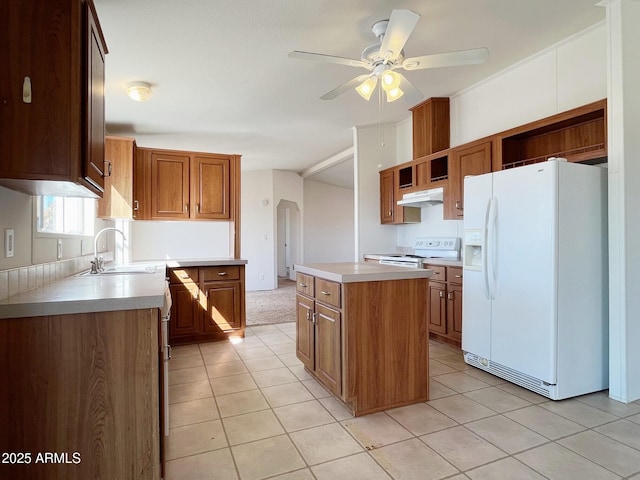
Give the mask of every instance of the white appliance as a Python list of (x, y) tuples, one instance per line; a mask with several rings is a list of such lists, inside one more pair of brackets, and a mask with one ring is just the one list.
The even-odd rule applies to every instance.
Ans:
[(430, 189), (422, 191), (412, 192), (404, 194), (401, 200), (397, 201), (397, 204), (403, 206), (414, 206), (418, 207), (432, 205), (443, 204), (443, 187), (438, 188)]
[(414, 244), (414, 254), (407, 254), (401, 253), (380, 257), (379, 263), (382, 264), (400, 266), (412, 268), (422, 268), (424, 263), (429, 259), (438, 258), (452, 260), (459, 260), (461, 240), (459, 237), (420, 237), (415, 239)]
[(462, 346), (465, 362), (552, 399), (562, 399), (608, 388), (607, 172), (605, 168), (555, 160), (464, 179), (464, 206), (463, 266), (464, 272)]

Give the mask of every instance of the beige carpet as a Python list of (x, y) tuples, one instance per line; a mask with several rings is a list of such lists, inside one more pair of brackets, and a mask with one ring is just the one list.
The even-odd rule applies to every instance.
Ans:
[(287, 279), (279, 278), (277, 290), (257, 291), (247, 291), (245, 295), (246, 299), (246, 326), (271, 324), (295, 321), (296, 310), (295, 297), (296, 294), (295, 281)]

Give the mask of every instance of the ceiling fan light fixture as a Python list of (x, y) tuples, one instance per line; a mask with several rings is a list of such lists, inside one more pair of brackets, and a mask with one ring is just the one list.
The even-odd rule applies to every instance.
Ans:
[(135, 101), (145, 101), (149, 100), (152, 94), (151, 85), (145, 82), (134, 82), (127, 85), (127, 93), (130, 98)]
[(377, 84), (377, 77), (369, 77), (356, 88), (357, 93), (361, 96), (366, 100), (370, 100), (370, 98)]
[(400, 98), (404, 95), (404, 92), (398, 87), (396, 87), (392, 89), (386, 90), (386, 94), (387, 102), (389, 103), (394, 101)]
[(401, 77), (395, 72), (391, 70), (387, 70), (382, 73), (381, 78), (381, 84), (383, 88), (386, 92), (396, 89), (399, 87), (401, 81)]

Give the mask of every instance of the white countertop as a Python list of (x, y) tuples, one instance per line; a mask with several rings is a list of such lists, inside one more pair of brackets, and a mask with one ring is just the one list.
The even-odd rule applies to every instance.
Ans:
[[(456, 260), (440, 258), (427, 258), (429, 259), (424, 259), (423, 263), (435, 265), (445, 266), (449, 266), (462, 267), (463, 265), (462, 260)], [(397, 253), (390, 254), (364, 254), (363, 259), (379, 260), (381, 256), (385, 256), (400, 255)]]
[(428, 278), (434, 273), (427, 269), (416, 269), (387, 265), (382, 265), (372, 262), (342, 262), (340, 263), (320, 263), (299, 265), (295, 265), (295, 270), (298, 272), (323, 278), (328, 280), (343, 283), (397, 280), (419, 278)]
[[(20, 318), (38, 316), (154, 308), (163, 307), (166, 281), (166, 267), (175, 268), (183, 267), (233, 265), (245, 265), (246, 259), (224, 258), (181, 259), (135, 262), (129, 265), (144, 266), (156, 266), (156, 273), (151, 274), (147, 273), (96, 275), (87, 275), (77, 274), (23, 293), (0, 300), (0, 318)], [(113, 264), (107, 263), (104, 267), (109, 267)]]
[(243, 265), (248, 263), (246, 259), (240, 259), (224, 257), (220, 258), (213, 258), (191, 259), (171, 259), (165, 261), (167, 267), (171, 268), (188, 267), (199, 267), (233, 265)]

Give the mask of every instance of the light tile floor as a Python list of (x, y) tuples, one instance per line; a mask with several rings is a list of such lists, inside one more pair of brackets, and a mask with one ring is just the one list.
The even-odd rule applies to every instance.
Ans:
[(221, 342), (175, 347), (170, 365), (170, 434), (167, 446), (167, 480), (252, 479), (274, 478), (291, 480), (456, 479), (490, 480), (503, 479), (619, 479), (640, 480), (640, 402), (624, 404), (610, 400), (605, 391), (563, 401), (555, 402), (464, 364), (459, 350), (433, 341), (430, 346), (430, 401), (353, 419), (347, 410), (307, 373), (295, 356), (295, 323), (248, 327), (245, 339), (239, 343)]

